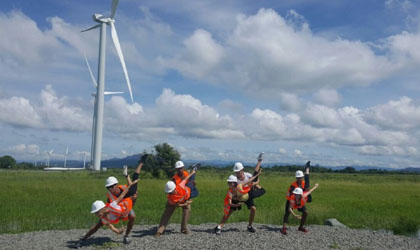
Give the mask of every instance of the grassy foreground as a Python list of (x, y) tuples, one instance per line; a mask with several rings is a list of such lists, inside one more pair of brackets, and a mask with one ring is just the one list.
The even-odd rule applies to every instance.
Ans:
[[(121, 183), (126, 183), (120, 172), (56, 172), (24, 171), (0, 171), (0, 182), (2, 186), (0, 194), (0, 234), (44, 230), (82, 228), (87, 229), (97, 222), (96, 216), (90, 214), (91, 203), (96, 200), (105, 200), (105, 179), (110, 175), (115, 175)], [(307, 224), (323, 224), (325, 219), (334, 218), (353, 228), (389, 229), (398, 234), (408, 234), (416, 231), (420, 224), (420, 175), (376, 175), (344, 174), (311, 174), (311, 186), (317, 182), (321, 185), (313, 194), (313, 202), (307, 206), (309, 214)], [(223, 215), (223, 201), (227, 190), (226, 179), (231, 172), (219, 170), (203, 170), (198, 173), (196, 180), (201, 195), (196, 198), (192, 206), (191, 225), (211, 222), (218, 223)], [(285, 196), (287, 188), (294, 179), (293, 173), (264, 172), (260, 183), (267, 191), (265, 195), (255, 200), (258, 210), (254, 222), (281, 225), (284, 212)], [(162, 179), (157, 180), (143, 174), (139, 183), (139, 197), (134, 208), (137, 216), (135, 224), (158, 224), (167, 197), (163, 191), (166, 180)], [(228, 222), (248, 221), (248, 211), (245, 206), (241, 211), (234, 213)], [(181, 223), (181, 211), (176, 211), (170, 223)], [(291, 216), (290, 223), (297, 225), (298, 221)]]

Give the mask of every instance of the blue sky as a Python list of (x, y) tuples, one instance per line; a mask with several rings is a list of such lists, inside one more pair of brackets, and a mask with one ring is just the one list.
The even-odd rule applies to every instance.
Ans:
[[(120, 64), (108, 32), (105, 89), (109, 91), (125, 91), (123, 95), (105, 98), (103, 158), (122, 157), (151, 149), (157, 143), (168, 142), (180, 151), (182, 158), (192, 160), (220, 160), (253, 162), (260, 151), (266, 152), (265, 162), (303, 163), (310, 159), (315, 164), (331, 166), (361, 165), (398, 168), (419, 167), (420, 133), (420, 2), (407, 0), (363, 1), (192, 1), (154, 1), (120, 0), (115, 22), (133, 88), (134, 103), (130, 99)], [(85, 52), (96, 76), (99, 31), (95, 30), (83, 34), (79, 31), (95, 25), (91, 16), (96, 13), (110, 15), (111, 0), (33, 1), (16, 0), (0, 2), (0, 155), (10, 154), (19, 160), (46, 160), (49, 150), (54, 149), (52, 159), (61, 160), (68, 145), (69, 159), (82, 160), (85, 152), (90, 152), (94, 89), (83, 56)]]

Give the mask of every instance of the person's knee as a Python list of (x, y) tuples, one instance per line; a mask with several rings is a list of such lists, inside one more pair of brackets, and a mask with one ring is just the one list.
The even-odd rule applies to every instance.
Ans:
[(256, 211), (256, 207), (255, 206), (251, 206), (250, 209), (250, 211), (255, 213)]

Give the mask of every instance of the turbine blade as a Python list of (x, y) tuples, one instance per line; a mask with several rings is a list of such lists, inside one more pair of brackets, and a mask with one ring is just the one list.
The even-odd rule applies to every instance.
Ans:
[(80, 31), (82, 32), (91, 31), (89, 30), (95, 29), (101, 26), (100, 25), (99, 23), (98, 25), (96, 25), (87, 29)]
[(115, 15), (116, 11), (119, 1), (120, 0), (114, 0), (112, 1), (111, 10), (111, 14), (110, 18), (113, 19)]
[(96, 89), (97, 87), (97, 83), (95, 78), (93, 74), (89, 64), (88, 61), (88, 60), (85, 54), (84, 55), (85, 61), (87, 65), (91, 78), (93, 84)]
[(113, 95), (122, 94), (125, 92), (112, 92), (106, 91), (105, 90), (104, 95)]
[(133, 101), (133, 96), (131, 88), (131, 86), (127, 71), (126, 66), (122, 52), (117, 34), (114, 23), (112, 22), (110, 22), (111, 30), (111, 36), (115, 47), (121, 63), (124, 73), (127, 83), (128, 88), (130, 95), (132, 103)]

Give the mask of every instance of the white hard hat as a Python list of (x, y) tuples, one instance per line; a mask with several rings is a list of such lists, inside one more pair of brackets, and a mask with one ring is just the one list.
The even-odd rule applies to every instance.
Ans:
[(293, 194), (300, 195), (304, 194), (303, 193), (303, 190), (301, 188), (297, 188), (293, 190)]
[(181, 168), (184, 167), (184, 163), (181, 161), (177, 161), (175, 164), (175, 169)]
[(105, 187), (109, 187), (114, 185), (117, 184), (118, 184), (118, 180), (115, 178), (117, 177), (111, 176), (107, 178), (106, 181)]
[(95, 213), (99, 211), (100, 210), (105, 207), (105, 205), (103, 201), (98, 200), (96, 201), (92, 204), (92, 206), (91, 213)]
[(232, 182), (237, 183), (237, 177), (233, 175), (230, 175), (227, 180), (227, 182)]
[(236, 172), (238, 172), (242, 170), (243, 168), (244, 170), (243, 164), (239, 162), (236, 162), (234, 165), (233, 171)]
[(165, 191), (166, 193), (170, 193), (174, 191), (176, 186), (176, 184), (172, 181), (168, 181), (165, 186)]
[(296, 170), (296, 178), (300, 178), (304, 177), (304, 175), (302, 171), (298, 170), (297, 172)]

